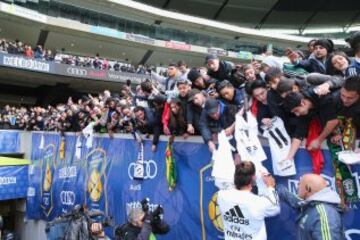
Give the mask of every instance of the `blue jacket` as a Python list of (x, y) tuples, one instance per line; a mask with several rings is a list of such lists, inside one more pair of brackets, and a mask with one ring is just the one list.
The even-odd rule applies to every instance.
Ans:
[(234, 105), (225, 105), (222, 101), (218, 101), (220, 105), (220, 117), (217, 121), (213, 119), (207, 114), (205, 109), (203, 109), (201, 113), (199, 126), (201, 134), (206, 144), (211, 140), (212, 140), (212, 134), (221, 132), (221, 130), (225, 129), (232, 125), (235, 121), (235, 114), (236, 114), (238, 110), (236, 106)]
[(346, 78), (347, 77), (352, 76), (356, 76), (360, 75), (360, 62), (355, 59), (354, 59), (349, 66), (345, 73)]
[(330, 63), (330, 58), (327, 58), (325, 62), (323, 62), (315, 57), (312, 53), (311, 55), (308, 59), (296, 62), (294, 65), (298, 67), (300, 67), (304, 69), (310, 73), (317, 72), (317, 73), (326, 74), (326, 70), (328, 65), (332, 63)]
[(227, 105), (231, 104), (234, 105), (236, 105), (240, 110), (243, 107), (244, 103), (244, 99), (245, 99), (244, 95), (244, 91), (241, 89), (239, 89), (235, 88), (234, 96), (232, 100), (233, 101), (229, 101), (225, 99), (221, 98), (221, 101)]
[(298, 227), (297, 240), (343, 240), (345, 239), (341, 208), (339, 207), (340, 199), (337, 193), (329, 188), (326, 188), (312, 195), (306, 200), (302, 200), (290, 192), (283, 186), (278, 186), (277, 189), (279, 197), (293, 207), (298, 212), (297, 223)]

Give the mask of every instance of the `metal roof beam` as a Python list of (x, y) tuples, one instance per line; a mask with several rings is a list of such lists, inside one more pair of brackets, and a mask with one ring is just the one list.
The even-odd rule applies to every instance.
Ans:
[(318, 13), (321, 9), (324, 9), (327, 2), (326, 0), (323, 0), (323, 4), (321, 4), (321, 7), (316, 8), (313, 12), (304, 22), (299, 28), (299, 31), (301, 35), (304, 31), (309, 25), (312, 20)]
[(277, 0), (269, 10), (263, 17), (260, 21), (255, 27), (255, 29), (259, 29), (260, 30), (261, 28), (267, 20), (270, 15), (277, 6), (279, 4), (280, 0), (278, 0), (278, 2)]
[(145, 65), (146, 63), (152, 55), (154, 51), (152, 50), (147, 50), (146, 52), (138, 64), (138, 65), (142, 64), (140, 65)]
[(213, 18), (215, 20), (219, 17), (221, 13), (227, 4), (228, 4), (229, 0), (224, 0), (223, 4), (222, 4), (215, 14)]
[(348, 23), (343, 26), (344, 31), (347, 31), (355, 22), (358, 17), (360, 17), (360, 10), (358, 11), (357, 12), (357, 13), (353, 15), (350, 19)]
[(166, 9), (169, 5), (171, 0), (168, 0), (163, 4), (162, 9)]

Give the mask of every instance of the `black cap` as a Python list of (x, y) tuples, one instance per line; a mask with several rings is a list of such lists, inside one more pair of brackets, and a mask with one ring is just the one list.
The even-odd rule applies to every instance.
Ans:
[(346, 42), (349, 43), (350, 47), (355, 50), (358, 48), (359, 48), (360, 44), (360, 31), (353, 33), (351, 36), (345, 39)]
[(205, 63), (206, 63), (210, 60), (218, 59), (218, 57), (216, 55), (210, 54), (206, 56), (205, 59)]
[(196, 94), (201, 93), (200, 90), (196, 89), (193, 89), (189, 92), (188, 97), (188, 102), (189, 102), (193, 101)]
[(194, 82), (197, 78), (201, 77), (201, 75), (199, 71), (195, 68), (192, 68), (189, 72), (187, 76), (188, 79), (192, 82)]
[(328, 39), (320, 39), (316, 41), (315, 40), (314, 47), (318, 45), (320, 45), (327, 49), (327, 52), (330, 53), (334, 50), (334, 44), (332, 40)]
[(216, 113), (218, 111), (219, 103), (216, 99), (210, 98), (206, 100), (204, 108), (207, 114), (210, 115)]

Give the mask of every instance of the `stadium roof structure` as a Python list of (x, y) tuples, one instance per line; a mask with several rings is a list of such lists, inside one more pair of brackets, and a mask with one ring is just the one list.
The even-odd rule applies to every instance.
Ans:
[(352, 27), (360, 26), (360, 0), (303, 0), (299, 1), (287, 0), (180, 0), (136, 0), (136, 1), (163, 9), (191, 15), (232, 24), (243, 27), (258, 29), (291, 29), (293, 33), (301, 34), (309, 30), (317, 29), (322, 30), (326, 29), (330, 32), (339, 31), (347, 31)]

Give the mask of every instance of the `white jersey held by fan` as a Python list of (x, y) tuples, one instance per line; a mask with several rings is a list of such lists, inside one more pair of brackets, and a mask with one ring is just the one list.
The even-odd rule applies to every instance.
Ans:
[(251, 112), (247, 111), (246, 114), (246, 121), (241, 114), (236, 114), (235, 129), (235, 137), (237, 144), (237, 149), (241, 157), (242, 161), (246, 160), (251, 161), (257, 164), (267, 159), (266, 155), (261, 145), (260, 141), (258, 137), (258, 126), (256, 118), (252, 114)]
[(295, 175), (296, 171), (295, 164), (293, 159), (283, 161), (287, 156), (290, 150), (291, 144), (291, 140), (285, 128), (282, 120), (278, 117), (274, 117), (271, 121), (271, 124), (268, 126), (262, 126), (263, 131), (263, 136), (267, 138), (269, 142), (270, 149), (272, 160), (273, 171), (275, 175), (282, 176), (288, 176)]
[(258, 126), (257, 121), (250, 111), (249, 111), (245, 113), (246, 115), (246, 119), (240, 114), (236, 114), (235, 129), (235, 137), (237, 144), (237, 150), (240, 155), (242, 161), (250, 161), (254, 163), (256, 167), (256, 184), (258, 188), (258, 194), (264, 194), (267, 192), (267, 188), (265, 186), (261, 177), (262, 174), (268, 173), (268, 170), (262, 165), (262, 161), (266, 160), (267, 157), (261, 145), (260, 141), (258, 137)]
[(218, 147), (213, 153), (212, 157), (213, 163), (212, 176), (215, 180), (215, 185), (220, 189), (229, 189), (233, 188), (234, 176), (235, 171), (235, 167), (231, 150), (231, 146), (227, 137), (224, 130), (218, 134)]

